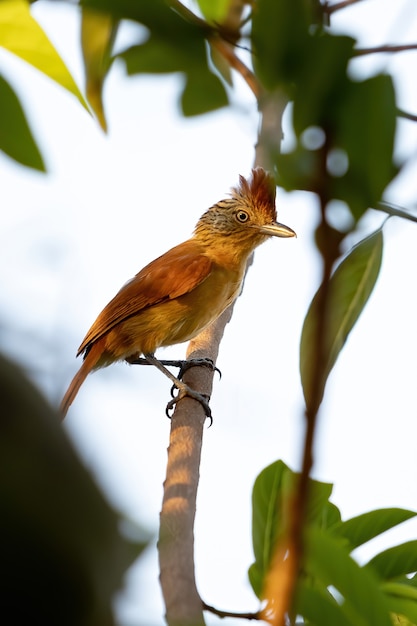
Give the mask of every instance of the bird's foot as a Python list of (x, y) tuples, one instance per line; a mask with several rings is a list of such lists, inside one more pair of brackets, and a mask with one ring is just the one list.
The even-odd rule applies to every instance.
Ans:
[[(172, 399), (168, 403), (166, 407), (166, 414), (169, 419), (172, 417), (170, 412), (180, 400), (187, 396), (198, 401), (204, 409), (206, 417), (210, 420), (210, 426), (212, 425), (213, 421), (211, 409), (209, 405), (210, 396), (197, 392), (178, 379), (178, 383), (174, 384), (171, 390)], [(174, 390), (178, 388), (178, 394), (174, 396)]]
[(220, 380), (222, 376), (220, 369), (214, 364), (213, 359), (205, 358), (194, 358), (188, 360), (178, 361), (179, 371), (177, 377), (181, 380), (185, 372), (193, 367), (200, 367), (198, 366), (208, 367), (211, 371), (218, 372)]
[[(214, 371), (219, 373), (219, 378), (223, 377), (222, 376), (220, 369), (215, 366), (213, 360), (206, 358), (194, 358), (196, 359), (182, 360), (158, 360), (162, 365), (170, 367), (179, 367), (179, 372), (177, 377), (180, 381), (184, 373), (189, 369), (193, 367), (200, 366), (207, 367)], [(150, 365), (155, 365), (148, 360), (149, 359), (135, 356), (126, 358), (126, 360), (129, 364)]]

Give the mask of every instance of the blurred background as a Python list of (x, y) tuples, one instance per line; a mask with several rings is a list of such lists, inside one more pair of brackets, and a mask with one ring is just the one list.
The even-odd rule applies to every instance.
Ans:
[[(144, 265), (190, 235), (197, 220), (207, 208), (226, 195), (240, 174), (248, 175), (252, 166), (259, 119), (255, 103), (246, 86), (237, 77), (231, 107), (199, 118), (183, 119), (178, 104), (181, 75), (126, 78), (124, 68), (116, 62), (105, 85), (105, 107), (110, 128), (107, 136), (73, 98), (36, 71), (0, 49), (0, 68), (20, 97), (47, 164), (48, 175), (34, 173), (0, 154), (0, 348), (23, 367), (55, 407), (79, 365), (74, 355), (92, 321), (120, 287)], [(257, 603), (247, 581), (247, 569), (252, 562), (250, 504), (252, 485), (258, 473), (271, 462), (281, 458), (295, 470), (299, 468), (303, 430), (303, 399), (298, 370), (299, 341), (304, 315), (318, 286), (319, 266), (312, 239), (318, 210), (310, 193), (277, 191), (278, 219), (298, 232), (297, 240), (272, 240), (259, 249), (224, 337), (218, 361), (222, 379), (215, 378), (212, 402), (214, 425), (205, 432), (196, 525), (196, 574), (200, 593), (207, 603), (233, 611), (257, 610)], [(417, 304), (415, 270), (417, 263), (417, 225), (394, 218), (386, 223), (383, 267), (374, 293), (353, 331), (330, 378), (320, 417), (313, 477), (334, 483), (333, 499), (345, 518), (379, 507), (417, 508), (416, 401)], [(157, 370), (120, 364), (94, 374), (85, 382), (63, 426), (108, 499), (123, 515), (140, 523), (156, 536), (170, 425), (164, 414), (170, 384)], [(417, 41), (417, 10), (412, 0), (368, 0), (334, 15), (332, 26), (357, 38), (359, 47)], [(163, 610), (159, 589), (155, 541), (133, 568), (116, 603), (120, 624), (161, 625)], [(65, 3), (36, 2), (32, 10), (79, 83), (83, 84), (78, 8)], [(400, 109), (417, 113), (416, 51), (393, 55), (371, 55), (356, 60), (350, 71), (358, 80), (385, 69), (394, 76)], [(417, 123), (398, 121), (397, 159), (409, 163), (387, 191), (385, 200), (417, 210)], [(380, 539), (389, 545), (417, 536), (417, 521), (410, 521)], [(384, 214), (373, 211), (360, 222), (361, 237), (384, 222)], [(138, 35), (133, 24), (123, 25), (116, 44), (122, 47)], [(160, 353), (165, 358), (183, 358), (186, 346), (177, 346)], [(284, 150), (291, 145), (290, 107), (285, 115)], [(380, 543), (365, 550), (381, 549)]]

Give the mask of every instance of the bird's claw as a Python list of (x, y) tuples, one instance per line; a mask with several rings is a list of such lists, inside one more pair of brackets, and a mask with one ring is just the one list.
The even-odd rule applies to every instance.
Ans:
[(178, 393), (175, 397), (172, 390), (176, 388), (174, 385), (171, 391), (172, 399), (168, 403), (165, 411), (168, 418), (171, 419), (172, 415), (170, 413), (171, 410), (173, 410), (177, 403), (182, 399), (187, 396), (196, 400), (200, 403), (203, 408), (205, 412), (206, 417), (210, 420), (210, 426), (212, 425), (213, 421), (211, 409), (209, 405), (210, 396), (195, 391), (187, 386), (185, 386), (178, 390)]
[(177, 378), (181, 380), (185, 372), (193, 367), (197, 367), (201, 366), (203, 367), (207, 367), (213, 371), (219, 373), (219, 380), (223, 376), (220, 370), (214, 363), (212, 359), (206, 358), (192, 358), (194, 359), (185, 360), (181, 362), (181, 363)]

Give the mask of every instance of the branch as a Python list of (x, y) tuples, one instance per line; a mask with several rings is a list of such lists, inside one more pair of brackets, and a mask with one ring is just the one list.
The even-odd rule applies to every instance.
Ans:
[(231, 617), (239, 619), (256, 620), (260, 620), (261, 618), (259, 612), (252, 612), (242, 613), (227, 611), (220, 610), (207, 604), (203, 602), (203, 609), (212, 613), (216, 615), (220, 618)]
[(387, 45), (378, 46), (369, 48), (358, 48), (353, 51), (353, 56), (362, 56), (370, 54), (379, 53), (393, 53), (413, 50), (417, 50), (417, 44), (413, 44), (391, 45), (387, 44)]
[[(160, 520), (160, 528), (158, 546), (160, 570), (160, 581), (166, 609), (166, 621), (169, 626), (204, 626), (203, 605), (196, 586), (194, 556), (194, 523), (195, 517), (203, 432), (206, 416), (200, 404), (191, 398), (185, 397), (176, 406), (171, 422), (171, 429), (166, 476)], [(231, 306), (208, 328), (190, 342), (187, 351), (187, 358), (209, 358), (216, 364), (220, 343), (226, 325), (232, 317), (233, 306)], [(210, 396), (213, 383), (213, 373), (205, 367), (193, 367), (184, 374), (184, 382), (197, 391)], [(229, 14), (240, 18), (244, 6), (242, 0), (234, 0)], [(181, 3), (171, 0), (171, 5), (182, 12), (186, 10)], [(237, 9), (240, 5), (240, 15)]]
[(403, 117), (401, 118), (407, 119), (413, 121), (417, 121), (417, 115), (406, 112), (400, 109), (397, 109), (397, 113), (398, 117)]
[(323, 13), (324, 13), (330, 16), (332, 14), (339, 10), (343, 9), (359, 2), (364, 1), (362, 0), (344, 0), (334, 5), (330, 5), (326, 2), (324, 6), (323, 7)]
[(403, 208), (393, 204), (383, 201), (382, 201), (377, 204), (378, 205), (371, 207), (377, 210), (382, 211), (393, 217), (398, 217), (406, 219), (417, 223), (417, 217), (411, 214)]
[[(261, 616), (272, 626), (286, 626), (287, 616), (291, 614), (292, 602), (304, 555), (303, 530), (309, 494), (309, 483), (313, 460), (314, 441), (321, 398), (319, 392), (322, 373), (326, 365), (324, 351), (328, 313), (329, 285), (333, 266), (339, 254), (337, 246), (330, 245), (321, 248), (322, 260), (323, 261), (321, 287), (318, 293), (319, 301), (319, 310), (317, 328), (313, 339), (315, 359), (314, 372), (317, 384), (312, 383), (312, 388), (317, 390), (316, 396), (311, 398), (306, 407), (305, 414), (305, 430), (301, 472), (294, 493), (290, 495), (288, 506), (288, 515), (282, 538), (277, 543), (271, 562), (270, 569), (266, 578), (264, 596), (267, 602)], [(325, 238), (330, 229), (326, 219), (326, 206), (329, 201), (326, 177), (326, 162), (330, 141), (329, 136), (321, 150), (321, 163), (317, 181), (317, 187), (320, 204), (321, 222), (319, 226)]]

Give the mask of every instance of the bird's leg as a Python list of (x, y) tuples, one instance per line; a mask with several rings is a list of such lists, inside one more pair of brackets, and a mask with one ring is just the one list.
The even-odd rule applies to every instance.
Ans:
[[(174, 386), (174, 387), (178, 389), (178, 394), (167, 404), (166, 411), (167, 416), (170, 417), (169, 412), (179, 400), (186, 396), (188, 396), (198, 401), (203, 406), (206, 416), (212, 421), (212, 416), (210, 407), (208, 402), (209, 398), (203, 394), (199, 393), (192, 389), (181, 380), (173, 375), (165, 366), (162, 362), (157, 359), (153, 354), (144, 354), (145, 358), (147, 362), (153, 365), (170, 379)], [(135, 363), (140, 359), (136, 359), (128, 362)]]
[[(158, 359), (159, 363), (165, 366), (172, 367), (179, 367), (179, 372), (176, 378), (180, 381), (184, 373), (189, 369), (196, 366), (202, 366), (207, 367), (214, 371), (218, 371), (220, 379), (222, 375), (220, 370), (216, 367), (211, 359), (207, 358), (194, 358), (196, 359), (182, 360), (166, 360)], [(134, 356), (126, 359), (129, 364), (150, 365), (155, 365), (146, 358)]]

